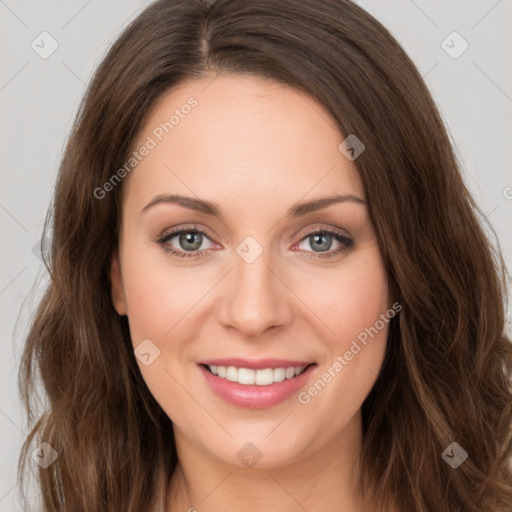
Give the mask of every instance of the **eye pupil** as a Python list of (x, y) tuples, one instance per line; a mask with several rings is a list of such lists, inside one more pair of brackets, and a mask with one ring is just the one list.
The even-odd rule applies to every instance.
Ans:
[[(330, 234), (328, 233), (322, 233), (320, 234), (316, 234), (311, 237), (314, 241), (315, 243), (320, 241), (321, 243), (320, 251), (317, 251), (317, 252), (321, 252), (324, 250), (329, 250), (331, 246), (332, 238)], [(311, 246), (316, 252), (315, 247), (312, 243)], [(327, 239), (327, 242), (324, 241)], [(323, 239), (323, 243), (321, 242)]]
[[(200, 248), (202, 240), (202, 235), (198, 232), (189, 231), (181, 234), (179, 238), (180, 246), (185, 250), (195, 250)], [(186, 243), (190, 243), (194, 246), (190, 247), (185, 246), (182, 244), (188, 244)]]

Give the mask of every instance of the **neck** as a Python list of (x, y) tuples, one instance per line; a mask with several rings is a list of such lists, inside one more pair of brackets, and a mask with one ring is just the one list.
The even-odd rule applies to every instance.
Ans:
[(359, 485), (360, 469), (358, 460), (362, 444), (362, 426), (360, 414), (357, 414), (345, 428), (320, 449), (313, 453), (300, 455), (285, 465), (273, 465), (267, 462), (265, 468), (259, 465), (249, 468), (235, 466), (214, 458), (195, 444), (175, 427), (175, 436), (179, 462), (171, 478), (166, 512), (203, 512), (249, 510), (256, 512), (267, 512), (274, 509), (283, 512), (339, 510), (345, 512), (369, 512), (364, 505), (363, 494)]

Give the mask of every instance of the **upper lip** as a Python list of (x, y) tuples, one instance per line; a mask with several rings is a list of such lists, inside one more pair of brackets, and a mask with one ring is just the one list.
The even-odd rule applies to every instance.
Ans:
[(273, 368), (278, 368), (282, 367), (286, 368), (291, 367), (300, 367), (307, 366), (313, 363), (313, 361), (303, 361), (269, 358), (265, 359), (251, 360), (240, 358), (229, 358), (225, 359), (211, 359), (200, 361), (199, 364), (221, 366), (225, 366), (227, 367), (232, 366), (240, 368), (256, 369)]

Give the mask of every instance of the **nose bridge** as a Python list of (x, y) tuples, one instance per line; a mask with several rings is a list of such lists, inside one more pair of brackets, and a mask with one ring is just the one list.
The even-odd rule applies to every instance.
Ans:
[(273, 268), (271, 250), (265, 249), (252, 237), (248, 237), (237, 246), (234, 256), (234, 270), (231, 274), (231, 285), (222, 300), (220, 320), (224, 325), (234, 327), (247, 336), (256, 336), (273, 326), (281, 326), (289, 321), (289, 313), (288, 294), (285, 287), (276, 276)]

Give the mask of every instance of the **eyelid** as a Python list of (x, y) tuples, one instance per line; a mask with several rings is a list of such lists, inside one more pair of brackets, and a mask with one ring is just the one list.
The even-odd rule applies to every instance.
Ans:
[(305, 231), (301, 231), (298, 233), (302, 233), (301, 240), (308, 235), (315, 232), (333, 232), (347, 238), (352, 238), (352, 236), (346, 231), (331, 225), (325, 224), (317, 224), (310, 227), (308, 227)]
[(184, 231), (195, 231), (207, 236), (211, 239), (212, 237), (207, 229), (201, 226), (191, 223), (193, 224), (187, 224), (176, 226), (172, 228), (165, 230), (159, 235), (157, 235), (156, 240), (160, 240), (171, 237)]

